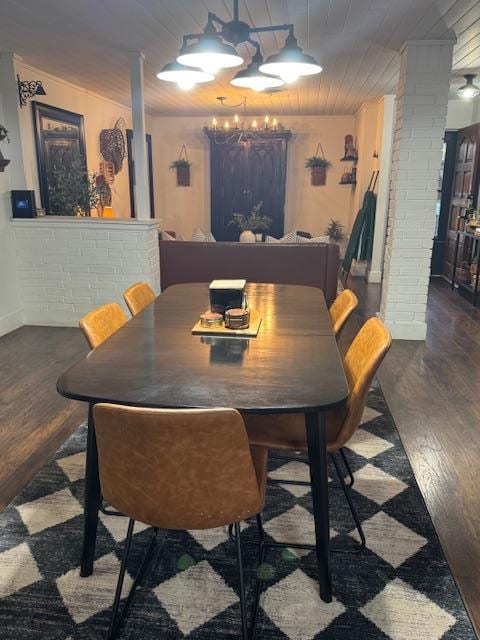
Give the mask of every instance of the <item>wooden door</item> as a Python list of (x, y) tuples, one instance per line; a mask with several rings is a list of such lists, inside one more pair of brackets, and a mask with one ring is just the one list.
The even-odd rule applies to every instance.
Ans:
[[(443, 273), (446, 278), (451, 279), (452, 274), (457, 228), (462, 229), (463, 222), (459, 219), (464, 213), (469, 195), (473, 195), (476, 204), (478, 196), (479, 161), (480, 143), (480, 124), (465, 128), (459, 131), (457, 146), (457, 153), (453, 181), (452, 194), (449, 213), (446, 248), (444, 262)], [(463, 251), (463, 243), (459, 248), (459, 256), (458, 261), (460, 264)]]
[(287, 140), (269, 140), (260, 142), (250, 143), (248, 147), (247, 176), (247, 192), (248, 210), (258, 203), (263, 202), (260, 213), (272, 218), (272, 224), (267, 233), (276, 237), (284, 236), (284, 208), (285, 200)]
[(211, 230), (216, 240), (223, 241), (230, 241), (237, 240), (240, 232), (238, 228), (230, 223), (234, 213), (248, 214), (247, 161), (247, 150), (245, 144), (219, 144), (213, 143), (211, 149)]
[(260, 132), (253, 138), (241, 140), (231, 134), (230, 138), (224, 133), (207, 131), (211, 144), (211, 230), (216, 239), (220, 241), (237, 241), (240, 231), (236, 226), (230, 224), (234, 212), (248, 215), (253, 206), (263, 201), (261, 213), (271, 217), (273, 222), (269, 231), (272, 235), (281, 236), (284, 230), (284, 213), (287, 155), (287, 142), (291, 135), (290, 131), (274, 132)]

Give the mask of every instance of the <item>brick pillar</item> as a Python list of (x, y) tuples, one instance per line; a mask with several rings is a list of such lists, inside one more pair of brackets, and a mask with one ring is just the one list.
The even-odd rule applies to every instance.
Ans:
[(435, 222), (435, 208), (445, 126), (452, 65), (453, 41), (406, 41), (401, 51), (401, 62), (399, 82), (397, 92), (397, 109), (393, 148), (388, 226), (380, 316), (388, 326), (394, 338), (424, 340), (426, 336), (426, 308)]

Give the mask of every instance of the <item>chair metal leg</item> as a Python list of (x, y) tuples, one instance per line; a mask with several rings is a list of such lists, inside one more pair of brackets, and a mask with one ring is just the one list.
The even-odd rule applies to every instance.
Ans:
[(346, 484), (342, 473), (335, 453), (331, 453), (331, 458), (335, 467), (339, 480), (347, 501), (355, 523), (360, 539), (360, 546), (362, 550), (366, 547), (366, 541), (363, 529), (357, 512), (354, 504), (351, 497), (350, 492), (350, 487)]
[(158, 531), (155, 527), (153, 535), (139, 570), (130, 590), (126, 601), (120, 614), (118, 616), (118, 611), (119, 607), (127, 563), (130, 552), (135, 521), (130, 518), (129, 522), (126, 541), (118, 580), (108, 633), (105, 640), (113, 640), (119, 637), (119, 632), (132, 603), (136, 590), (140, 585), (146, 573), (152, 558), (154, 549), (155, 549)]
[(134, 526), (135, 522), (133, 519), (129, 519), (127, 534), (121, 566), (116, 588), (115, 596), (111, 616), (109, 627), (107, 635), (107, 640), (111, 640), (116, 637), (116, 632), (118, 629), (118, 625), (116, 625), (116, 621), (122, 592), (126, 568), (130, 552)]
[(240, 525), (237, 521), (234, 525), (237, 556), (240, 587), (240, 605), (241, 611), (242, 633), (242, 640), (248, 640), (248, 628), (247, 624), (246, 601), (244, 578), (243, 560), (242, 553), (242, 546), (240, 536)]
[(350, 488), (353, 487), (355, 479), (344, 448), (342, 447), (339, 451), (340, 454), (348, 474), (350, 479), (350, 482), (346, 485)]

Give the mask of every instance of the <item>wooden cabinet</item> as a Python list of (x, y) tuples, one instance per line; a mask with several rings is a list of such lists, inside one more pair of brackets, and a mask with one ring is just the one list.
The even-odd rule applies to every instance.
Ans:
[(211, 230), (217, 240), (226, 241), (238, 240), (239, 232), (238, 228), (229, 224), (234, 212), (248, 214), (258, 202), (263, 201), (263, 206), (260, 213), (271, 217), (273, 221), (268, 233), (279, 238), (284, 232), (284, 214), (287, 159), (287, 145), (291, 135), (290, 131), (273, 132), (263, 131), (239, 142), (239, 134), (208, 130), (206, 133), (210, 139), (211, 157)]
[(460, 130), (458, 133), (455, 166), (454, 170), (451, 197), (449, 209), (443, 269), (443, 275), (451, 281), (454, 267), (455, 250), (459, 250), (457, 257), (461, 260), (466, 249), (462, 235), (457, 248), (457, 230), (464, 230), (463, 223), (461, 219), (465, 211), (468, 196), (473, 195), (475, 206), (478, 206), (478, 197), (480, 173), (480, 123)]

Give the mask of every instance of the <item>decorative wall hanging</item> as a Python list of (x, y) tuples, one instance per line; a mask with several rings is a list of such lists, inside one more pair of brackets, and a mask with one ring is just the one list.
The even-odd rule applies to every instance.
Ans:
[(315, 154), (307, 159), (304, 166), (311, 169), (311, 186), (325, 186), (326, 182), (327, 168), (331, 167), (331, 162), (326, 159), (323, 150), (321, 143), (319, 142), (317, 146)]
[(70, 166), (75, 158), (81, 157), (86, 167), (87, 165), (84, 132), (83, 116), (75, 113), (33, 101), (32, 106), (41, 199), (41, 204), (47, 214), (58, 215), (68, 215), (67, 211), (63, 210), (60, 199), (55, 197), (57, 186), (57, 180), (58, 172), (68, 173)]
[[(4, 125), (0, 125), (0, 142), (6, 140), (8, 144), (10, 141), (8, 137), (8, 132), (5, 126)], [(10, 160), (5, 158), (4, 157), (0, 150), (0, 172), (4, 172), (4, 171), (6, 167), (10, 162)]]
[(358, 159), (358, 152), (356, 148), (356, 143), (355, 145), (353, 135), (349, 134), (345, 136), (344, 147), (344, 156), (339, 160), (344, 161), (351, 161), (356, 162)]
[(46, 92), (42, 85), (42, 81), (35, 80), (29, 81), (22, 81), (17, 73), (17, 83), (19, 99), (20, 106), (21, 108), (27, 105), (27, 100), (37, 95), (45, 96)]
[(181, 148), (180, 154), (178, 159), (174, 161), (170, 164), (170, 169), (176, 169), (177, 182), (177, 186), (187, 187), (190, 186), (190, 171), (191, 163), (189, 162), (186, 147), (184, 143)]
[(104, 179), (107, 184), (110, 185), (114, 183), (115, 175), (115, 168), (112, 162), (106, 160), (102, 160), (99, 164), (99, 173)]
[(104, 217), (104, 211), (106, 207), (111, 207), (112, 203), (112, 192), (109, 184), (106, 179), (105, 175), (100, 173), (95, 176), (95, 181), (96, 189), (98, 197), (98, 202), (96, 206), (98, 217)]
[(125, 132), (126, 126), (123, 118), (119, 118), (116, 122), (113, 129), (105, 129), (101, 130), (99, 138), (100, 152), (104, 160), (113, 164), (115, 176), (121, 171), (124, 159), (126, 155), (126, 145)]

